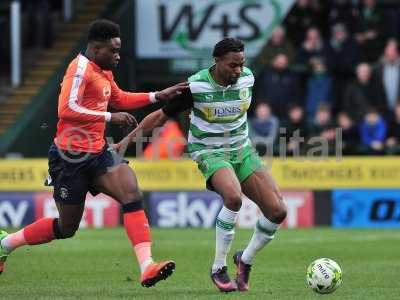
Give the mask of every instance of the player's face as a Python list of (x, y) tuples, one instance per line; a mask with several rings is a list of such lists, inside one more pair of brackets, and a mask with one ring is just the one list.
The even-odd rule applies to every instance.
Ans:
[(117, 66), (119, 62), (120, 58), (121, 41), (120, 38), (113, 38), (107, 43), (102, 45), (102, 46), (97, 48), (95, 54), (95, 60), (97, 65), (101, 68), (105, 70), (109, 70)]
[(223, 56), (216, 59), (216, 69), (219, 75), (225, 82), (228, 85), (236, 84), (239, 78), (244, 66), (245, 60), (244, 52), (229, 52)]

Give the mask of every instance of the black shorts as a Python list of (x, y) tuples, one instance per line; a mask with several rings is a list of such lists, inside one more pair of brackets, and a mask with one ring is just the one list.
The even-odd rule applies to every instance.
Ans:
[(94, 179), (106, 173), (110, 167), (117, 166), (120, 162), (114, 159), (112, 152), (106, 144), (102, 151), (94, 154), (88, 153), (72, 154), (69, 152), (58, 149), (54, 143), (50, 147), (48, 157), (49, 173), (50, 177), (47, 181), (47, 185), (54, 185), (53, 199), (57, 202), (72, 204), (84, 203), (88, 191), (94, 196), (100, 192), (96, 190), (93, 184)]

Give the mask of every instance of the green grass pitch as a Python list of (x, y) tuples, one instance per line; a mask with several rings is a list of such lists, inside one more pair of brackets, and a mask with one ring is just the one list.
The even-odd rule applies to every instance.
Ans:
[[(148, 289), (140, 287), (137, 264), (122, 227), (118, 229), (82, 230), (72, 239), (39, 246), (19, 249), (9, 257), (7, 267), (0, 279), (0, 299), (168, 299), (302, 299), (400, 299), (400, 230), (336, 230), (324, 228), (301, 230), (281, 230), (274, 241), (256, 258), (251, 275), (251, 290), (247, 293), (237, 293), (223, 294), (217, 291), (209, 279), (209, 272), (214, 250), (214, 231), (201, 229), (153, 229), (153, 254), (156, 259), (172, 258), (177, 262), (177, 270), (168, 280), (160, 282), (156, 287)], [(318, 295), (307, 287), (305, 281), (305, 269), (314, 258), (328, 257), (337, 261), (343, 269), (343, 285), (331, 295)], [(244, 246), (251, 235), (251, 230), (238, 230), (231, 252)], [(230, 256), (230, 272), (233, 276), (234, 270)]]

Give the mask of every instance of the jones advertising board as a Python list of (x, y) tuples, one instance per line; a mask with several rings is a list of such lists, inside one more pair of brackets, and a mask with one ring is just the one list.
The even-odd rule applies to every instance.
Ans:
[(185, 0), (137, 0), (136, 5), (136, 55), (141, 58), (182, 58), (187, 57), (192, 58), (207, 57), (211, 58), (211, 50), (216, 42), (227, 36), (239, 38), (246, 42), (246, 54), (250, 57), (257, 55), (269, 36), (273, 28), (279, 25), (294, 2), (294, 0), (204, 0), (199, 1)]
[[(216, 193), (205, 191), (207, 192), (149, 192), (148, 205), (150, 219), (152, 226), (167, 227), (200, 227), (209, 228), (214, 226), (216, 217), (221, 209), (222, 201)], [(288, 214), (283, 226), (291, 228), (306, 227), (310, 227), (314, 225), (314, 213), (313, 196), (311, 192), (283, 192), (283, 196), (286, 202), (288, 209)], [(238, 227), (243, 228), (253, 228), (260, 214), (259, 209), (254, 203), (247, 199), (245, 199), (239, 214)]]
[(334, 190), (332, 194), (333, 207), (332, 212), (332, 225), (335, 227), (361, 227), (384, 228), (400, 227), (400, 190)]

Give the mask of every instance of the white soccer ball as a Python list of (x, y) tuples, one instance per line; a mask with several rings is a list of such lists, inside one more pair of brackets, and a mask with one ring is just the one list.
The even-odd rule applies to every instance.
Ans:
[(342, 271), (339, 265), (334, 261), (328, 258), (320, 258), (315, 260), (308, 266), (306, 274), (306, 279), (308, 286), (316, 292), (322, 294), (326, 294), (331, 293), (337, 289), (342, 283)]

